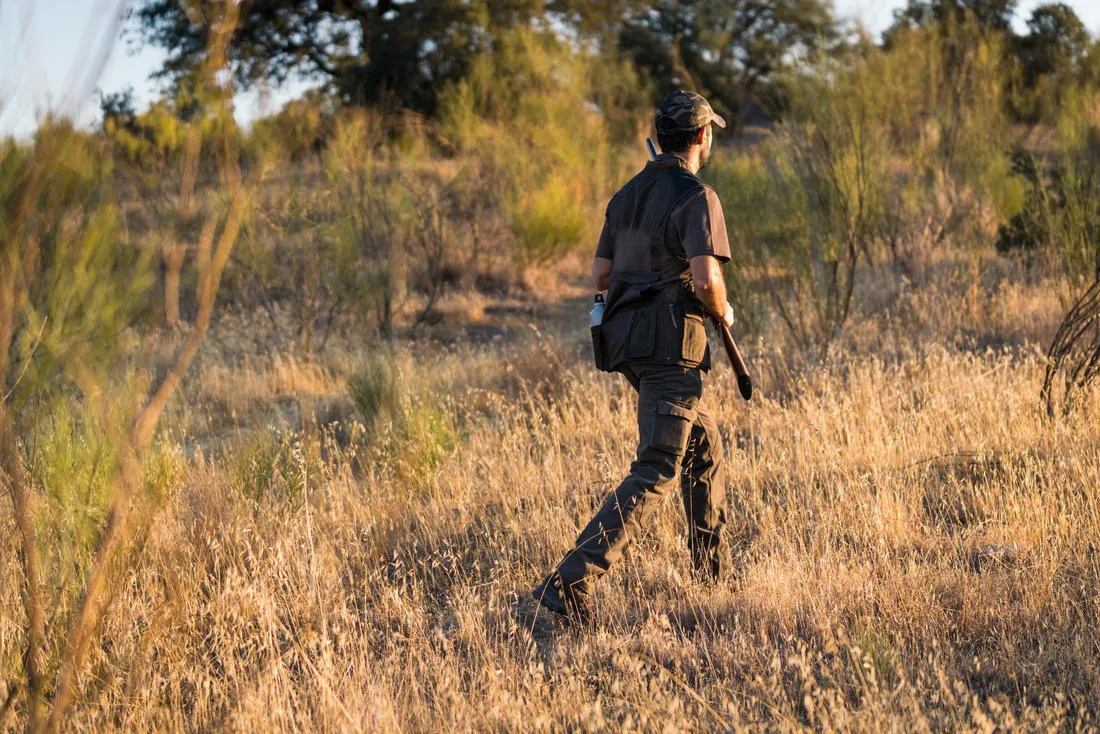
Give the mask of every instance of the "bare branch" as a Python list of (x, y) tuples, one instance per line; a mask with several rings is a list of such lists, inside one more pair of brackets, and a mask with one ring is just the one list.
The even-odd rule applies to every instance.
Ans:
[[(151, 396), (137, 417), (121, 451), (120, 467), (111, 485), (111, 508), (107, 525), (97, 547), (80, 603), (73, 615), (65, 651), (59, 672), (52, 710), (44, 728), (50, 731), (59, 730), (73, 702), (76, 679), (86, 657), (95, 628), (106, 605), (105, 597), (110, 568), (126, 542), (131, 511), (130, 500), (140, 485), (143, 453), (150, 443), (165, 407), (197, 353), (209, 325), (221, 276), (241, 227), (248, 202), (241, 180), (234, 136), (228, 133), (222, 162), (231, 200), (229, 214), (213, 248), (216, 226), (209, 223), (204, 226), (198, 248), (199, 286), (199, 312), (187, 339), (177, 355), (172, 367), (151, 392)], [(229, 2), (225, 15), (212, 35), (208, 53), (209, 64), (205, 78), (213, 88), (217, 70), (225, 64), (225, 48), (237, 21), (238, 5)], [(223, 113), (227, 96), (222, 89), (215, 92)], [(193, 177), (185, 186), (184, 191), (193, 185)]]
[(45, 647), (45, 632), (43, 596), (37, 547), (37, 538), (31, 505), (30, 491), (21, 461), (12, 423), (5, 405), (0, 402), (0, 481), (6, 484), (11, 497), (20, 538), (20, 557), (24, 578), (24, 604), (27, 616), (26, 645), (23, 658), (28, 700), (28, 728), (36, 727), (41, 719), (43, 674), (42, 657)]

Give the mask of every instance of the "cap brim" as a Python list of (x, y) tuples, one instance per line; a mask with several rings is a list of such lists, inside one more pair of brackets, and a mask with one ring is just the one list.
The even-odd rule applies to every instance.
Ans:
[(714, 113), (712, 113), (711, 121), (713, 122), (723, 129), (727, 127), (725, 120), (720, 116)]

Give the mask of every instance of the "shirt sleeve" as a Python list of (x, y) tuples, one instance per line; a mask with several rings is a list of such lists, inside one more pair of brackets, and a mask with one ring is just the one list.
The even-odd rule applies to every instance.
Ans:
[(613, 259), (614, 255), (613, 238), (610, 231), (609, 221), (605, 218), (603, 227), (595, 253), (595, 257)]
[(690, 196), (671, 213), (672, 223), (680, 235), (683, 248), (688, 259), (703, 255), (715, 256), (721, 262), (729, 262), (731, 255), (722, 207), (716, 193), (708, 186), (699, 193)]

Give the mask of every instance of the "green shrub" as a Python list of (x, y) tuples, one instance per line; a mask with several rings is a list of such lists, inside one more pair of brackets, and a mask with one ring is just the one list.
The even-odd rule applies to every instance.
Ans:
[(758, 328), (764, 309), (762, 302), (769, 298), (770, 253), (787, 260), (792, 255), (784, 250), (804, 238), (808, 224), (805, 211), (805, 198), (790, 166), (780, 167), (776, 153), (770, 145), (755, 153), (725, 157), (716, 156), (703, 175), (719, 193), (728, 225), (732, 255), (731, 265), (725, 269), (730, 299), (737, 309), (739, 320), (752, 329)]
[(428, 156), (428, 141), (411, 126), (404, 136), (393, 139), (386, 129), (389, 123), (380, 113), (372, 111), (349, 111), (339, 116), (322, 164), (331, 205), (331, 220), (321, 232), (337, 305), (341, 303), (352, 312), (372, 312), (383, 335), (390, 335), (398, 317), (414, 303), (421, 309), (414, 322), (423, 321), (441, 294), (448, 256), (453, 256), (455, 233), (465, 212), (461, 211), (462, 170), (447, 172)]
[[(40, 390), (54, 389), (78, 371), (97, 378), (108, 377), (109, 367), (127, 346), (126, 329), (139, 321), (149, 308), (153, 273), (151, 256), (128, 238), (112, 189), (111, 162), (100, 143), (62, 123), (46, 123), (39, 129), (35, 144), (27, 148), (9, 140), (0, 145), (0, 273), (12, 277), (0, 283), (0, 395), (18, 410), (23, 401)], [(22, 200), (31, 180), (38, 195), (33, 201)]]
[(399, 409), (396, 369), (391, 362), (379, 360), (369, 363), (359, 371), (348, 378), (348, 390), (365, 421), (370, 423), (380, 416), (393, 416)]
[(351, 303), (373, 313), (383, 333), (389, 333), (407, 287), (406, 268), (409, 245), (408, 236), (414, 212), (405, 188), (400, 185), (394, 159), (396, 153), (385, 146), (385, 133), (381, 116), (372, 112), (348, 113), (339, 117), (324, 156), (325, 179), (334, 207), (335, 220), (326, 239), (332, 274)]
[(238, 446), (226, 454), (223, 461), (231, 474), (234, 486), (247, 498), (254, 501), (268, 500), (285, 502), (295, 505), (303, 498), (310, 471), (301, 439), (283, 431), (273, 430), (261, 430), (252, 435), (243, 446)]
[(401, 482), (424, 487), (448, 455), (458, 446), (461, 434), (453, 411), (435, 387), (416, 375), (406, 366), (399, 365), (397, 356), (369, 363), (348, 379), (349, 392), (367, 426), (368, 444), (364, 447), (365, 459), (385, 471), (391, 471)]
[(1100, 239), (1100, 159), (1100, 92), (1083, 89), (1066, 91), (1066, 102), (1059, 115), (1054, 151), (1048, 159), (1022, 149), (1015, 151), (1013, 171), (1020, 184), (1027, 187), (1026, 201), (1022, 209), (999, 227), (997, 249), (1004, 253), (1021, 253), (1029, 257), (1041, 256), (1058, 269), (1075, 279), (1095, 277), (1100, 270), (1097, 243)]
[(888, 181), (883, 123), (872, 115), (867, 97), (860, 94), (861, 76), (854, 74), (828, 83), (806, 80), (799, 95), (793, 97), (790, 117), (778, 129), (775, 139), (756, 156), (714, 165), (711, 179), (729, 208), (738, 260), (752, 264), (760, 276), (757, 282), (768, 294), (795, 342), (802, 348), (825, 350), (846, 322), (853, 299), (857, 265), (873, 246), (876, 228), (883, 215)]
[(948, 17), (943, 21), (893, 34), (888, 50), (872, 50), (856, 68), (861, 84), (853, 90), (868, 103), (872, 116), (886, 124), (887, 137), (895, 154), (932, 183), (977, 186), (990, 164), (1004, 166), (1003, 155), (1011, 133), (1006, 97), (1012, 82), (1012, 70), (1004, 37), (983, 27), (974, 17)]
[(445, 407), (430, 398), (414, 401), (403, 410), (393, 427), (391, 450), (398, 476), (418, 486), (422, 486), (428, 482), (444, 461), (458, 446), (459, 434), (454, 419)]
[(1028, 257), (1035, 255), (1051, 238), (1055, 203), (1052, 199), (1050, 188), (1044, 179), (1041, 162), (1033, 155), (1021, 148), (1013, 153), (1013, 172), (1017, 180), (1026, 182), (1028, 189), (1023, 207), (999, 226), (996, 248), (1002, 254), (1022, 254)]
[(1013, 155), (997, 154), (992, 159), (981, 179), (981, 186), (989, 198), (999, 220), (1011, 219), (1022, 212), (1027, 204), (1028, 188), (1017, 174), (1015, 159)]
[[(26, 448), (28, 478), (39, 498), (35, 520), (37, 537), (43, 562), (42, 577), (50, 607), (62, 613), (77, 602), (82, 581), (105, 532), (113, 498), (111, 492), (120, 467), (121, 431), (126, 422), (122, 407), (58, 396), (44, 402), (28, 405), (21, 419), (28, 437)], [(177, 448), (158, 444), (146, 454), (142, 469), (141, 485), (133, 495), (127, 512), (140, 512), (151, 507), (159, 507), (177, 488), (184, 475), (185, 461)]]
[(481, 158), (488, 170), (485, 195), (516, 239), (515, 261), (522, 267), (557, 256), (570, 249), (595, 240), (601, 220), (593, 205), (604, 198), (619, 177), (619, 148), (612, 145), (613, 135), (620, 139), (631, 131), (638, 135), (637, 121), (646, 119), (639, 109), (648, 91), (628, 64), (593, 54), (555, 37), (528, 30), (503, 33), (493, 53), (477, 58), (468, 77), (441, 94), (442, 133), (461, 154)]
[(1055, 152), (1056, 160), (1056, 177), (1054, 184), (1060, 197), (1060, 204), (1055, 223), (1055, 239), (1054, 246), (1059, 264), (1072, 277), (1095, 277), (1100, 271), (1100, 263), (1097, 256), (1100, 239), (1100, 119), (1100, 88), (1076, 88), (1067, 92), (1058, 121)]
[(302, 162), (320, 151), (331, 134), (335, 115), (334, 100), (315, 91), (309, 91), (301, 98), (289, 102), (273, 115), (257, 120), (250, 129), (245, 142), (247, 158), (261, 159), (268, 149), (277, 148), (281, 158), (293, 162)]
[(509, 207), (510, 227), (517, 238), (520, 249), (518, 258), (522, 264), (529, 264), (549, 260), (566, 252), (582, 241), (586, 232), (589, 228), (587, 208), (580, 196), (577, 186), (572, 186), (560, 176), (553, 176), (545, 183), (532, 190), (520, 193), (516, 201)]
[(703, 175), (715, 185), (725, 205), (738, 269), (750, 279), (735, 285), (735, 291), (755, 291), (753, 296), (736, 295), (748, 312), (761, 297), (767, 297), (797, 345), (824, 353), (842, 330), (855, 303), (862, 264), (888, 257), (896, 268), (911, 275), (920, 252), (942, 244), (988, 243), (981, 228), (984, 206), (1011, 217), (1024, 206), (1024, 187), (1014, 178), (1006, 151), (1013, 136), (1005, 110), (1005, 89), (1009, 82), (1003, 39), (982, 29), (972, 20), (949, 20), (893, 33), (888, 49), (868, 45), (848, 63), (821, 61), (804, 74), (789, 80), (788, 112), (772, 139), (752, 153), (717, 158)]
[(117, 445), (101, 424), (89, 416), (80, 419), (77, 406), (68, 400), (57, 399), (38, 410), (35, 419), (34, 441), (30, 446), (28, 466), (31, 482), (41, 488), (43, 500), (38, 536), (52, 551), (45, 556), (56, 560), (56, 565), (47, 576), (60, 587), (83, 569), (102, 532), (110, 503), (110, 483), (117, 471), (119, 461)]

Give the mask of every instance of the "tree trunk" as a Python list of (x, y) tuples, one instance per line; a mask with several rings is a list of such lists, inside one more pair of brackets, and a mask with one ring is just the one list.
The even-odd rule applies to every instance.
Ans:
[(36, 728), (40, 724), (42, 713), (43, 655), (45, 644), (44, 606), (31, 492), (23, 466), (12, 423), (6, 407), (0, 402), (0, 481), (6, 485), (12, 502), (19, 540), (19, 558), (23, 573), (23, 599), (26, 616), (26, 644), (23, 660), (27, 689), (28, 729)]
[(7, 389), (7, 372), (9, 365), (9, 352), (14, 331), (14, 323), (16, 307), (15, 280), (15, 268), (10, 258), (3, 263), (5, 272), (0, 272), (0, 401), (3, 401), (4, 394)]
[(181, 273), (186, 254), (186, 243), (181, 241), (174, 243), (166, 248), (164, 255), (165, 269), (165, 320), (168, 327), (176, 326), (180, 321), (180, 293)]

